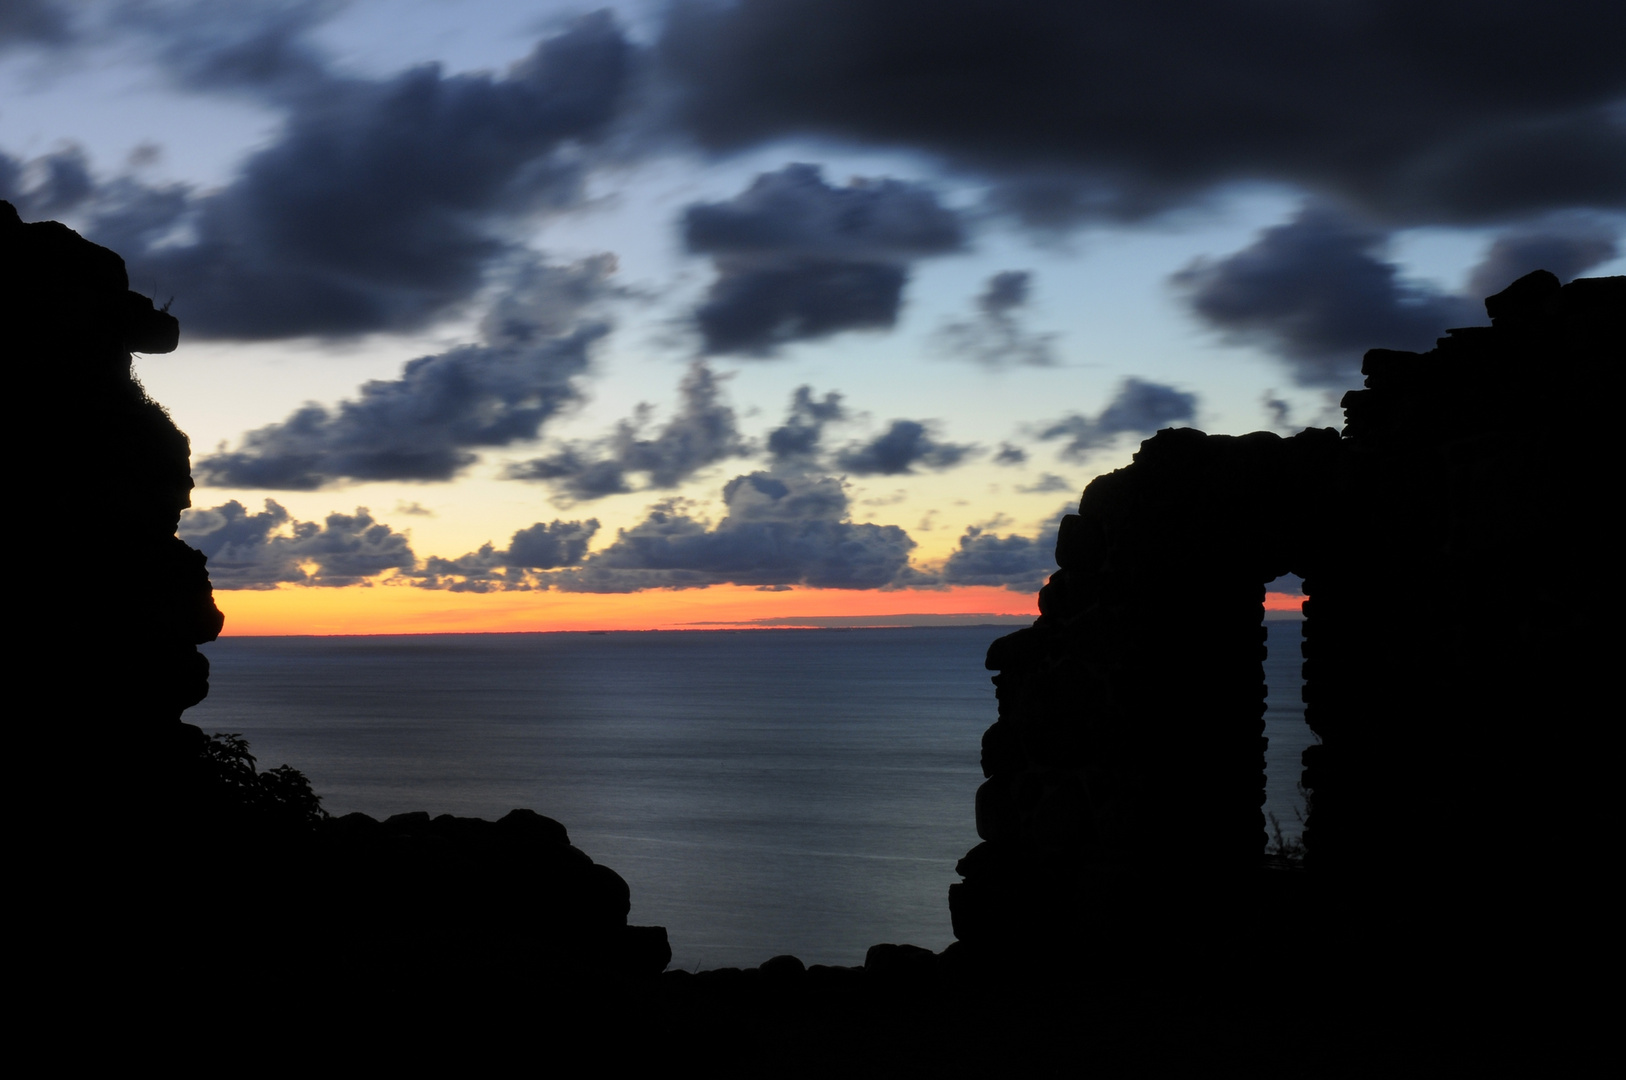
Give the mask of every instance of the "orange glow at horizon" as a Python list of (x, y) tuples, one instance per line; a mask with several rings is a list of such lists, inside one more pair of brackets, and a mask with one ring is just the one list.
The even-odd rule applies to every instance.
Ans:
[(1306, 595), (1274, 592), (1266, 592), (1264, 606), (1265, 611), (1284, 611), (1301, 612), (1303, 603), (1308, 599)]
[(764, 625), (759, 620), (848, 618), (879, 619), (895, 615), (973, 615), (1037, 617), (1036, 596), (988, 586), (890, 591), (797, 588), (785, 591), (762, 591), (750, 586), (720, 586), (688, 590), (656, 590), (626, 594), (561, 593), (552, 591), (473, 594), (395, 586), (332, 589), (289, 587), (261, 591), (217, 589), (214, 599), (226, 616), (223, 636), (347, 635), (438, 633), (485, 633), (608, 630), (688, 629)]

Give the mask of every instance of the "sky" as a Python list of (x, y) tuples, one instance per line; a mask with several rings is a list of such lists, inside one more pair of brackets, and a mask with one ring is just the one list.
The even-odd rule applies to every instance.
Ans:
[(1426, 349), (1450, 327), (1485, 324), (1482, 298), (1537, 267), (1568, 279), (1626, 272), (1626, 5), (1604, 2), (1156, 0), (1135, 4), (958, 0), (683, 0), (592, 5), (506, 0), (8, 0), (0, 10), (0, 192), (28, 220), (61, 220), (126, 258), (132, 287), (169, 306), (183, 327), (177, 352), (136, 358), (137, 377), (191, 438), (196, 489), (180, 535), (205, 553), (229, 633), (360, 633), (813, 625), (1032, 618), (1059, 520), (1092, 478), (1126, 465), (1141, 440), (1170, 425), (1224, 433), (1336, 426), (1366, 348)]

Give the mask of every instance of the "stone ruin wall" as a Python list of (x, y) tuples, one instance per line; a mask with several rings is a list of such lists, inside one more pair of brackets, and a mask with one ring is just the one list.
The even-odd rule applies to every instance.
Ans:
[[(1626, 347), (1626, 277), (1560, 283), (1539, 271), (1486, 301), (1493, 326), (1454, 330), (1428, 353), (1368, 352), (1365, 389), (1345, 395), (1345, 429), (1227, 437), (1173, 429), (1145, 442), (1132, 465), (1092, 482), (1057, 538), (1058, 571), (1039, 595), (1039, 620), (990, 648), (1000, 719), (985, 734), (974, 847), (949, 894), (957, 938), (991, 944), (1046, 933), (1110, 896), (1125, 878), (1241, 872), (1257, 866), (1263, 846), (1261, 615), (1264, 584), (1288, 570), (1305, 579), (1307, 720), (1323, 742), (1306, 754), (1311, 870), (1345, 880), (1379, 872), (1472, 883), (1487, 897), (1529, 894), (1510, 867), (1538, 852), (1549, 862), (1593, 860), (1610, 818), (1608, 756), (1587, 752), (1616, 663), (1615, 419)], [(176, 321), (129, 288), (121, 259), (55, 223), (24, 224), (0, 203), (6, 286), (0, 322), (24, 404), (9, 432), (24, 504), (47, 532), (51, 566), (24, 570), (18, 616), (29, 632), (17, 669), (51, 701), (51, 713), (19, 724), (24, 806), (62, 810), (24, 854), (55, 873), (52, 904), (59, 913), (96, 908), (100, 880), (114, 880), (160, 909), (179, 889), (153, 845), (196, 843), (179, 772), (198, 733), (179, 717), (207, 691), (207, 664), (195, 648), (221, 629), (202, 557), (174, 536), (191, 487), (186, 438), (132, 378), (129, 353), (174, 349)], [(665, 937), (630, 951), (658, 970)]]
[(1572, 567), (1610, 565), (1606, 462), (1619, 457), (1604, 427), (1578, 423), (1575, 394), (1581, 387), (1617, 402), (1626, 338), (1626, 278), (1583, 279), (1564, 286), (1541, 270), (1486, 301), (1493, 326), (1453, 330), (1426, 354), (1373, 350), (1365, 357), (1366, 388), (1345, 395), (1346, 428), (1214, 437), (1192, 429), (1165, 430), (1143, 444), (1131, 465), (1093, 481), (1057, 535), (1057, 571), (1038, 595), (1039, 619), (989, 648), (1000, 718), (983, 736), (984, 783), (975, 798), (979, 844), (960, 862), (950, 898), (956, 936), (965, 942), (1003, 944), (1050, 932), (1109, 900), (1124, 880), (1243, 873), (1259, 866), (1264, 847), (1264, 586), (1286, 571), (1305, 580), (1305, 718), (1322, 742), (1305, 753), (1302, 782), (1310, 798), (1307, 869), (1340, 880), (1484, 881), (1510, 854), (1560, 842), (1551, 809), (1585, 800), (1535, 764), (1544, 720), (1592, 709), (1586, 684), (1608, 669), (1596, 651), (1611, 632), (1613, 606), (1567, 604), (1555, 576)]

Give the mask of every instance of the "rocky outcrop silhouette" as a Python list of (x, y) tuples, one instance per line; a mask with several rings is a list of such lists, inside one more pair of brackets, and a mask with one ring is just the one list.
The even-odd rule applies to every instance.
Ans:
[[(224, 619), (213, 599), (204, 556), (175, 535), (192, 488), (188, 440), (134, 378), (131, 353), (165, 353), (178, 346), (178, 320), (130, 288), (122, 259), (57, 222), (23, 223), (10, 203), (0, 202), (0, 259), (7, 369), (22, 388), (10, 443), (28, 510), (49, 536), (23, 575), (24, 653), (15, 667), (34, 696), (33, 716), (11, 749), (23, 779), (20, 803), (36, 813), (49, 807), (49, 824), (30, 831), (24, 865), (55, 947), (106, 974), (164, 968), (221, 985), (291, 994), (312, 964), (337, 967), (375, 988), (388, 984), (423, 986), (516, 967), (543, 981), (654, 975), (671, 960), (664, 928), (628, 926), (630, 895), (624, 879), (571, 845), (564, 826), (529, 810), (516, 810), (498, 821), (405, 813), (381, 823), (359, 814), (329, 819), (297, 771), (258, 772), (242, 740), (212, 739), (180, 717), (208, 691), (208, 664), (196, 647), (217, 637)], [(249, 927), (260, 949), (294, 962), (245, 975), (224, 943), (198, 931), (195, 910), (212, 906)]]
[[(147, 398), (131, 371), (131, 352), (165, 353), (177, 347), (178, 323), (147, 298), (130, 290), (122, 259), (55, 222), (22, 223), (10, 203), (0, 203), (0, 242), (5, 271), (3, 331), (10, 376), (20, 388), (11, 436), (30, 511), (49, 526), (49, 560), (25, 575), (29, 620), (38, 620), (45, 644), (31, 662), (46, 663), (53, 705), (125, 753), (135, 753), (207, 693), (207, 665), (195, 645), (215, 639), (223, 618), (213, 602), (202, 555), (175, 537), (176, 524), (190, 500), (189, 444), (159, 405)], [(93, 625), (99, 647), (90, 663), (73, 645)]]
[[(11, 664), (24, 721), (10, 727), (12, 776), (19, 807), (37, 816), (22, 842), (31, 900), (56, 925), (74, 928), (63, 945), (97, 955), (129, 939), (122, 929), (151, 921), (154, 895), (167, 894), (177, 817), (192, 802), (186, 781), (197, 774), (202, 734), (179, 723), (181, 712), (207, 694), (207, 663), (195, 647), (221, 630), (203, 558), (174, 535), (191, 488), (188, 441), (132, 376), (131, 353), (172, 351), (179, 337), (176, 319), (130, 289), (122, 259), (55, 222), (22, 223), (11, 204), (0, 202), (0, 338), (15, 393), (7, 443), (30, 529), (20, 530), (13, 550), (32, 556), (17, 574), (15, 653)], [(107, 902), (109, 881), (120, 883), (115, 901)]]

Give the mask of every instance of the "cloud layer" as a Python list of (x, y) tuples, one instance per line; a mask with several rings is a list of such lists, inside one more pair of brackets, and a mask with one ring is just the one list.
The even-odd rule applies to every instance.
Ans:
[(840, 481), (829, 477), (794, 476), (779, 478), (763, 471), (735, 477), (723, 489), (726, 516), (712, 527), (688, 515), (676, 501), (658, 505), (635, 527), (619, 530), (614, 543), (588, 557), (582, 567), (552, 574), (552, 585), (569, 592), (629, 592), (652, 588), (697, 588), (720, 584), (855, 589), (873, 589), (891, 585), (906, 573), (914, 541), (899, 527), (850, 522), (848, 499)]
[(901, 475), (913, 473), (917, 465), (939, 471), (956, 466), (975, 450), (975, 446), (942, 441), (933, 437), (927, 425), (913, 420), (893, 420), (886, 431), (868, 442), (849, 445), (834, 456), (835, 468), (858, 475)]
[(50, 0), (9, 0), (0, 10), (0, 53), (13, 46), (62, 43), (71, 37), (71, 20), (66, 9)]
[(679, 408), (651, 439), (642, 437), (650, 410), (643, 405), (634, 419), (621, 422), (602, 448), (571, 444), (547, 456), (510, 466), (509, 478), (552, 482), (569, 501), (583, 501), (634, 490), (628, 476), (642, 473), (648, 488), (671, 489), (710, 464), (746, 453), (750, 449), (739, 433), (734, 412), (722, 399), (719, 378), (707, 365), (695, 363), (679, 386)]
[(1491, 222), (1563, 207), (1626, 207), (1626, 135), (1618, 111), (1626, 86), (1617, 43), (1626, 38), (1626, 9), (1608, 0), (1486, 5), (1457, 0), (1418, 5), (1384, 0), (1282, 5), (1239, 0), (1164, 0), (1127, 6), (1024, 0), (993, 6), (973, 0), (744, 0), (728, 4), (677, 0), (657, 48), (664, 71), (680, 92), (679, 115), (704, 146), (729, 150), (796, 134), (919, 150), (996, 181), (996, 201), (1035, 223), (1136, 217), (1184, 203), (1236, 181), (1282, 182), (1349, 201), (1390, 222)]
[(1025, 271), (1003, 271), (992, 276), (976, 301), (976, 314), (972, 319), (947, 322), (938, 332), (937, 344), (948, 357), (973, 361), (991, 369), (1009, 365), (1050, 366), (1057, 363), (1053, 346), (1055, 334), (1033, 334), (1020, 323), (1021, 310), (1028, 305), (1032, 274)]
[(803, 384), (794, 392), (789, 414), (785, 423), (768, 434), (767, 449), (770, 457), (775, 463), (812, 462), (820, 452), (824, 426), (843, 421), (848, 418), (840, 393), (832, 391), (826, 393), (822, 399), (816, 398), (811, 387)]
[(1195, 417), (1197, 399), (1195, 395), (1161, 384), (1130, 378), (1123, 382), (1111, 402), (1096, 416), (1071, 414), (1043, 428), (1037, 436), (1042, 440), (1066, 440), (1059, 450), (1060, 457), (1070, 460), (1082, 460), (1095, 451), (1109, 445), (1119, 436), (1125, 434), (1151, 435), (1163, 428), (1179, 423), (1190, 423)]
[(297, 521), (276, 501), (266, 499), (263, 512), (250, 513), (236, 499), (210, 509), (191, 509), (181, 515), (179, 537), (208, 556), (208, 572), (215, 588), (265, 590), (284, 584), (332, 587), (372, 584), (372, 579), (390, 570), (410, 570), (417, 564), (407, 537), (374, 520), (364, 507), (351, 515), (331, 514), (321, 523)]
[(895, 324), (911, 260), (960, 249), (966, 239), (960, 219), (923, 186), (891, 179), (855, 180), (840, 188), (826, 183), (818, 166), (796, 163), (760, 176), (742, 194), (723, 202), (689, 206), (682, 222), (687, 249), (711, 257), (718, 273), (694, 319), (706, 353), (766, 357), (790, 342), (817, 339), (847, 330), (888, 328)]
[(1056, 569), (1054, 550), (1061, 517), (1076, 510), (1076, 504), (1068, 504), (1041, 524), (1034, 535), (1013, 534), (1001, 536), (986, 527), (970, 526), (959, 540), (958, 547), (947, 558), (938, 579), (942, 584), (968, 586), (1001, 586), (1012, 591), (1024, 593), (1036, 592)]
[(1289, 361), (1296, 381), (1307, 386), (1344, 386), (1358, 381), (1360, 358), (1367, 348), (1428, 349), (1446, 328), (1485, 322), (1482, 312), (1469, 300), (1405, 283), (1394, 264), (1381, 258), (1388, 237), (1329, 207), (1309, 206), (1289, 223), (1265, 230), (1252, 246), (1218, 260), (1199, 260), (1172, 278), (1200, 319), (1232, 341), (1259, 344)]
[(583, 521), (538, 522), (514, 533), (506, 550), (496, 550), (489, 541), (476, 551), (454, 559), (431, 556), (420, 570), (410, 575), (417, 587), (462, 592), (526, 591), (548, 587), (546, 576), (536, 573), (580, 564), (585, 556), (589, 542), (600, 526), (596, 518)]
[(1289, 222), (1264, 230), (1251, 246), (1219, 259), (1199, 259), (1170, 279), (1198, 318), (1231, 342), (1256, 344), (1286, 360), (1295, 381), (1304, 386), (1336, 388), (1360, 384), (1360, 359), (1368, 348), (1426, 351), (1450, 328), (1486, 324), (1482, 298), (1499, 290), (1534, 269), (1550, 269), (1566, 280), (1615, 255), (1619, 246), (1613, 229), (1603, 222), (1583, 217), (1560, 218), (1546, 226), (1528, 226), (1501, 236), (1471, 275), (1467, 296), (1405, 280), (1398, 265), (1384, 257), (1390, 235), (1332, 206), (1310, 203)]
[(153, 187), (129, 176), (93, 185), (82, 161), (60, 153), (44, 162), (57, 171), (45, 185), (23, 189), (16, 159), (0, 159), (0, 197), (17, 197), (24, 212), (57, 214), (76, 206), (88, 217), (86, 236), (123, 254), (135, 279), (176, 300), (174, 310), (192, 337), (272, 339), (309, 335), (339, 336), (426, 326), (474, 296), (495, 266), (515, 254), (514, 226), (535, 214), (576, 204), (582, 198), (583, 152), (618, 117), (634, 60), (631, 47), (608, 14), (593, 15), (545, 41), (506, 72), (448, 75), (428, 64), (379, 81), (334, 75), (301, 36), (325, 5), (259, 5), (225, 19), (201, 9), (130, 5), (120, 9), (125, 24), (152, 33), (173, 76), (193, 91), (247, 90), (285, 113), (275, 138), (244, 161), (233, 180), (219, 191), (201, 192), (184, 185)]
[(527, 264), (506, 295), (493, 306), (482, 326), (484, 343), (410, 361), (398, 379), (365, 383), (357, 397), (332, 408), (309, 403), (285, 420), (247, 433), (238, 449), (203, 456), (193, 470), (201, 483), (225, 487), (309, 490), (349, 481), (447, 481), (477, 460), (476, 449), (500, 447), (537, 438), (543, 422), (580, 396), (575, 379), (587, 370), (591, 347), (609, 332), (606, 324), (576, 318), (603, 289), (615, 262), (602, 256), (567, 268)]
[(1498, 238), (1479, 265), (1472, 271), (1467, 288), (1467, 297), (1481, 300), (1500, 291), (1519, 278), (1537, 269), (1545, 269), (1555, 274), (1561, 282), (1567, 282), (1621, 253), (1620, 241), (1615, 229), (1603, 222), (1585, 217), (1576, 217), (1513, 230)]

